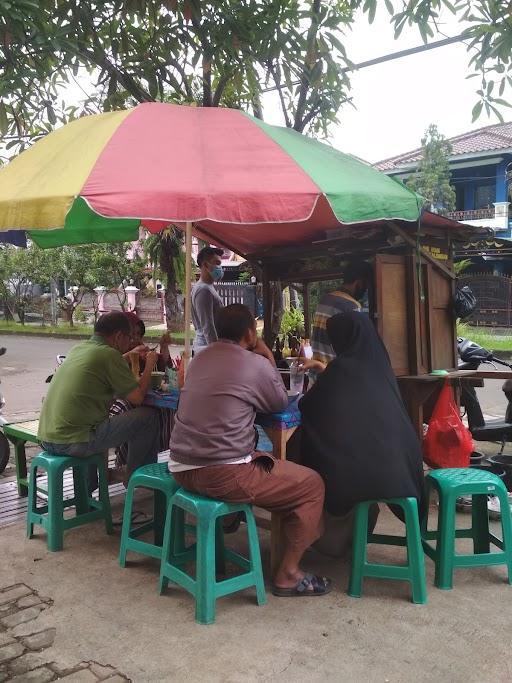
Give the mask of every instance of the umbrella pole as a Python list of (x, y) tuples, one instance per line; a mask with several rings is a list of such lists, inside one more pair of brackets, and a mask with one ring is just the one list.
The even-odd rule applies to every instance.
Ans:
[(190, 349), (190, 336), (191, 314), (191, 281), (192, 237), (192, 222), (187, 222), (186, 225), (185, 242), (186, 252), (185, 275), (185, 315), (184, 326), (185, 324), (184, 337), (185, 355), (184, 359), (185, 367), (185, 373), (191, 356)]

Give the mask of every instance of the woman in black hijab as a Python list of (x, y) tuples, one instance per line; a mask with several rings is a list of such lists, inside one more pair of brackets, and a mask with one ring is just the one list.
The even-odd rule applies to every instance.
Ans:
[(317, 471), (323, 478), (326, 486), (325, 509), (335, 516), (345, 515), (356, 503), (367, 500), (397, 497), (416, 497), (421, 505), (423, 498), (423, 476), (421, 447), (403, 404), (385, 347), (368, 317), (358, 312), (337, 314), (327, 321), (327, 331), (337, 357), (331, 361), (299, 403), (302, 416), (301, 443), (301, 463)]

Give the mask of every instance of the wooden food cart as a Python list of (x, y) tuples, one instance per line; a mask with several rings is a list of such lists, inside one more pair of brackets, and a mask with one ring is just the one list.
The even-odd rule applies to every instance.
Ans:
[(313, 282), (342, 279), (344, 263), (353, 258), (364, 259), (373, 264), (374, 281), (369, 293), (369, 312), (387, 349), (409, 413), (417, 432), (421, 434), (426, 403), (433, 402), (443, 380), (430, 373), (436, 370), (449, 370), (451, 378), (457, 378), (456, 322), (453, 310), (455, 276), (452, 270), (452, 258), (455, 242), (465, 240), (479, 230), (425, 211), (419, 223), (384, 221), (361, 225), (347, 226), (326, 232), (324, 238), (314, 242), (272, 248), (247, 256), (262, 269), (266, 342), (272, 344), (273, 282), (282, 287), (293, 283), (303, 292), (305, 332), (309, 338), (313, 311), (310, 306), (310, 287)]

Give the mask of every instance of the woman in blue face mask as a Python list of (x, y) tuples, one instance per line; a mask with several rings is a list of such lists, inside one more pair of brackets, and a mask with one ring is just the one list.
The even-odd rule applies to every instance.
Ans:
[(195, 330), (195, 338), (193, 348), (195, 354), (211, 343), (217, 341), (217, 332), (215, 326), (215, 317), (217, 312), (223, 305), (222, 300), (215, 289), (213, 283), (221, 280), (223, 276), (222, 260), (223, 250), (215, 247), (205, 247), (198, 253), (197, 264), (200, 269), (200, 278), (193, 288), (191, 296), (192, 310), (192, 320)]

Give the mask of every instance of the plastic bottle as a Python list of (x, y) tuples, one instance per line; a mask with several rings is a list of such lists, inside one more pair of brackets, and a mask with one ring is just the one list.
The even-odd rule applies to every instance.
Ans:
[(313, 352), (309, 339), (305, 339), (304, 348), (303, 346), (304, 353), (304, 357), (307, 359), (312, 359), (313, 357)]

